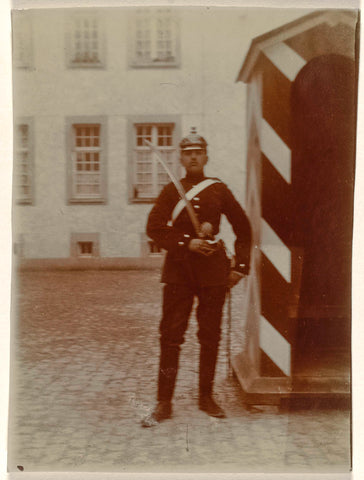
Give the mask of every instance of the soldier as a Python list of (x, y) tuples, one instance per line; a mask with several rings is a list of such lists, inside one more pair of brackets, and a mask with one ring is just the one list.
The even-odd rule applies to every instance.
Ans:
[[(149, 215), (147, 226), (147, 234), (158, 245), (167, 251), (161, 282), (165, 284), (163, 294), (163, 311), (160, 326), (160, 360), (158, 382), (157, 404), (153, 412), (143, 420), (142, 425), (146, 427), (153, 426), (172, 416), (172, 400), (178, 368), (180, 347), (183, 342), (193, 304), (194, 296), (198, 297), (197, 317), (200, 348), (199, 381), (199, 408), (211, 416), (224, 419), (225, 413), (212, 397), (214, 376), (220, 338), (222, 314), (227, 289), (231, 288), (249, 273), (251, 236), (251, 228), (246, 214), (226, 185), (218, 179), (205, 177), (204, 168), (208, 160), (206, 140), (192, 129), (190, 134), (180, 142), (180, 160), (187, 174), (180, 182), (187, 193), (201, 226), (201, 233), (197, 235), (184, 203), (180, 199), (175, 185), (171, 183), (164, 187)], [(225, 215), (232, 226), (236, 236), (235, 245), (235, 260), (233, 268), (221, 243), (213, 240), (219, 232), (221, 214)]]

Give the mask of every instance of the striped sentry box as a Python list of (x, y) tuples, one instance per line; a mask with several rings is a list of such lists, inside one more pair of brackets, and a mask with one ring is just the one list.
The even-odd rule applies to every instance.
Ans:
[[(253, 40), (237, 80), (247, 83), (247, 126), (248, 134), (247, 157), (247, 187), (246, 208), (252, 225), (253, 235), (252, 266), (248, 281), (245, 314), (246, 349), (240, 357), (235, 360), (235, 369), (244, 388), (269, 393), (289, 392), (292, 387), (291, 382), (296, 330), (294, 318), (297, 313), (298, 296), (300, 287), (301, 252), (291, 244), (291, 205), (294, 195), (292, 183), (293, 170), (292, 145), (291, 90), (297, 76), (311, 60), (324, 53), (334, 53), (336, 48), (343, 54), (354, 59), (354, 52), (340, 40), (335, 48), (334, 42), (325, 40), (346, 32), (348, 39), (353, 38), (357, 18), (355, 13), (335, 11), (319, 11), (308, 15)], [(309, 37), (322, 38), (319, 48)]]

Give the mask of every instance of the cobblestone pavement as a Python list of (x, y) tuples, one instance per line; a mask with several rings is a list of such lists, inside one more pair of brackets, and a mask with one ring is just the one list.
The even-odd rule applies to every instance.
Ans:
[[(244, 407), (236, 379), (227, 376), (226, 351), (226, 327), (223, 335), (216, 378), (215, 395), (227, 412), (228, 418), (220, 420), (210, 418), (197, 408), (198, 347), (196, 340), (196, 320), (192, 318), (181, 356), (181, 365), (175, 396), (173, 418), (152, 429), (143, 429), (140, 425), (141, 418), (152, 409), (155, 400), (158, 363), (158, 326), (160, 314), (161, 288), (158, 271), (57, 271), (53, 272), (27, 272), (19, 275), (18, 287), (14, 297), (19, 312), (13, 322), (13, 369), (10, 423), (9, 470), (40, 471), (239, 471), (348, 471), (350, 463), (350, 416), (347, 410), (308, 410), (282, 411), (274, 407), (263, 407), (250, 411)], [(237, 285), (233, 297), (233, 314), (236, 319), (243, 297), (243, 285)]]

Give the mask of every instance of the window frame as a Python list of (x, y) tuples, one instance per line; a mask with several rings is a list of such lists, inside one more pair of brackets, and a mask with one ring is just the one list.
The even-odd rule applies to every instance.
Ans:
[[(107, 164), (107, 116), (78, 116), (76, 117), (67, 117), (66, 122), (67, 173), (67, 194), (68, 204), (103, 204), (107, 203), (107, 177), (108, 173)], [(74, 168), (75, 136), (75, 125), (93, 126), (100, 125), (99, 144), (99, 153), (100, 191), (98, 195), (89, 194), (89, 196), (83, 195), (77, 195), (73, 190), (75, 169)]]
[[(66, 53), (66, 66), (70, 69), (102, 69), (106, 68), (106, 46), (105, 23), (100, 12), (83, 10), (67, 14), (66, 21), (65, 35)], [(75, 30), (75, 22), (79, 19), (83, 19), (86, 17), (97, 20), (98, 40), (98, 49), (99, 61), (94, 63), (92, 62), (84, 62), (76, 63), (72, 62), (72, 57), (74, 50), (74, 44), (73, 42)]]
[[(29, 70), (33, 68), (34, 59), (33, 46), (33, 29), (31, 12), (24, 10), (14, 10), (11, 12), (12, 18), (12, 57), (13, 67), (17, 69)], [(19, 60), (19, 56), (15, 54), (24, 47), (19, 46), (21, 42), (25, 44), (28, 51), (25, 56), (29, 58), (25, 60)], [(23, 37), (25, 25), (28, 32), (25, 31), (25, 40)], [(21, 39), (19, 36), (20, 33)]]
[(180, 116), (170, 115), (164, 115), (160, 116), (148, 115), (141, 116), (130, 116), (128, 119), (128, 191), (129, 203), (154, 203), (160, 192), (160, 189), (155, 195), (148, 197), (135, 197), (134, 192), (136, 169), (135, 157), (136, 139), (136, 125), (146, 125), (161, 126), (173, 124), (174, 126), (172, 134), (172, 145), (175, 151), (175, 158), (173, 170), (177, 177), (181, 178), (182, 169), (180, 164), (179, 145), (181, 137), (181, 127)]
[[(31, 117), (17, 117), (14, 123), (13, 146), (14, 153), (13, 154), (13, 161), (14, 165), (13, 172), (13, 194), (14, 202), (19, 205), (34, 205), (35, 189), (34, 174), (35, 176), (34, 159), (34, 119)], [(17, 136), (16, 129), (22, 125), (28, 125), (28, 145), (27, 150), (28, 154), (28, 161), (29, 173), (27, 174), (29, 178), (29, 184), (30, 192), (28, 196), (21, 198), (18, 195), (18, 187), (21, 186), (16, 184), (16, 178), (18, 174), (17, 170), (19, 167), (17, 156), (19, 149), (17, 143)]]
[[(131, 12), (131, 20), (129, 23), (129, 37), (131, 40), (131, 47), (129, 55), (129, 66), (132, 68), (176, 68), (180, 67), (180, 19), (176, 10), (167, 6), (141, 7)], [(138, 15), (143, 15), (152, 14), (152, 25), (151, 40), (152, 46), (151, 50), (156, 50), (157, 27), (156, 24), (158, 16), (158, 10), (170, 11), (174, 30), (172, 39), (174, 55), (174, 61), (156, 61), (152, 59), (148, 60), (137, 60), (137, 21)]]

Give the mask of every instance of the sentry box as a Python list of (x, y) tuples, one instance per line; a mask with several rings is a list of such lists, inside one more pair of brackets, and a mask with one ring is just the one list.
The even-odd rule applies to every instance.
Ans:
[(237, 80), (247, 84), (247, 191), (246, 206), (253, 230), (252, 271), (248, 279), (243, 324), (245, 341), (241, 352), (232, 359), (234, 371), (243, 389), (245, 400), (248, 404), (279, 404), (285, 399), (301, 398), (350, 399), (351, 273), (351, 258), (356, 127), (358, 11), (329, 10), (315, 12), (256, 38), (252, 42)]

